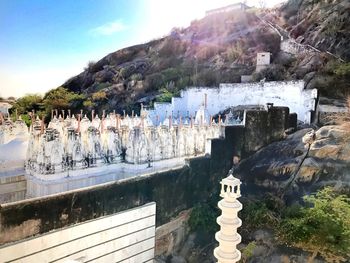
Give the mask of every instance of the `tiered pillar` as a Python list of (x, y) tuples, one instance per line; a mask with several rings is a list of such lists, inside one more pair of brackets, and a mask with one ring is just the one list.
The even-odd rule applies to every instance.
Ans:
[(242, 204), (236, 199), (240, 197), (240, 185), (241, 183), (239, 179), (235, 178), (230, 174), (229, 176), (221, 181), (221, 191), (220, 195), (223, 199), (217, 204), (222, 211), (222, 215), (217, 218), (217, 222), (220, 226), (220, 231), (217, 232), (215, 236), (216, 240), (219, 242), (219, 246), (214, 250), (214, 255), (217, 259), (219, 263), (232, 263), (237, 262), (241, 259), (241, 255), (240, 251), (236, 247), (241, 241), (241, 236), (237, 232), (237, 228), (241, 226), (242, 221), (238, 217), (238, 213), (242, 208)]

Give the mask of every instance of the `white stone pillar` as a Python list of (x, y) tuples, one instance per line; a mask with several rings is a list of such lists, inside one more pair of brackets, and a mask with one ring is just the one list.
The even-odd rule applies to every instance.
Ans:
[(242, 204), (236, 199), (240, 197), (240, 185), (241, 183), (239, 179), (235, 178), (230, 174), (229, 176), (221, 181), (221, 191), (220, 195), (223, 199), (219, 201), (218, 206), (222, 211), (222, 215), (217, 218), (217, 222), (220, 226), (220, 231), (217, 232), (215, 236), (216, 240), (219, 242), (219, 246), (214, 250), (214, 255), (218, 261), (218, 263), (231, 263), (238, 262), (241, 258), (241, 253), (236, 247), (241, 241), (241, 236), (237, 232), (237, 228), (241, 226), (242, 221), (238, 217), (238, 213), (242, 208)]

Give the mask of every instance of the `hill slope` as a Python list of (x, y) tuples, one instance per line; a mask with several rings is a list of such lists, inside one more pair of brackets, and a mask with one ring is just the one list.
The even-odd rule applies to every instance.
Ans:
[[(131, 110), (142, 97), (145, 102), (156, 99), (158, 101), (169, 101), (172, 96), (178, 95), (180, 90), (190, 85), (203, 86), (214, 86), (226, 82), (240, 82), (240, 75), (254, 73), (256, 53), (260, 51), (268, 51), (272, 53), (272, 66), (261, 74), (255, 74), (253, 79), (258, 80), (264, 77), (268, 80), (297, 79), (305, 79), (308, 88), (318, 88), (324, 96), (341, 96), (348, 91), (348, 81), (350, 77), (350, 70), (337, 60), (329, 56), (324, 52), (329, 51), (346, 60), (350, 58), (350, 52), (346, 45), (350, 40), (348, 27), (350, 4), (347, 0), (342, 1), (320, 0), (290, 0), (276, 10), (262, 10), (234, 11), (223, 14), (208, 16), (200, 20), (193, 21), (189, 27), (184, 29), (173, 29), (169, 36), (140, 45), (130, 47), (111, 53), (95, 63), (90, 63), (82, 73), (72, 78), (62, 85), (72, 91), (83, 95), (87, 102), (83, 104), (86, 110), (94, 108), (100, 112), (104, 110)], [(307, 55), (303, 54), (294, 56), (280, 51), (280, 38), (273, 29), (264, 23), (257, 17), (256, 13), (287, 30), (291, 36), (301, 43), (310, 44), (320, 49), (323, 53)]]
[(250, 74), (254, 71), (256, 52), (262, 51), (279, 52), (279, 38), (269, 27), (265, 25), (251, 12), (238, 11), (216, 16), (209, 16), (197, 21), (193, 21), (189, 27), (184, 29), (173, 29), (169, 36), (143, 44), (123, 49), (110, 54), (95, 63), (90, 63), (82, 73), (72, 78), (62, 85), (72, 91), (85, 94), (98, 109), (115, 109), (120, 110), (129, 106), (142, 97), (160, 94), (159, 101), (166, 101), (173, 95), (177, 95), (181, 89), (189, 85), (214, 86), (221, 82), (240, 82), (240, 74)]

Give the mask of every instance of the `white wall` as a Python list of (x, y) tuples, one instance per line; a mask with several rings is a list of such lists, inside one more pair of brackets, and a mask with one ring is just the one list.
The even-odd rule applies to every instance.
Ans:
[(189, 88), (181, 92), (181, 98), (172, 98), (172, 103), (154, 103), (154, 109), (148, 111), (150, 117), (155, 124), (157, 114), (163, 121), (166, 112), (170, 115), (172, 111), (176, 117), (178, 110), (182, 116), (186, 116), (188, 110), (190, 115), (194, 115), (204, 101), (204, 94), (207, 94), (207, 109), (210, 115), (214, 115), (223, 110), (229, 107), (241, 105), (251, 105), (255, 104), (264, 105), (269, 102), (274, 103), (275, 106), (286, 106), (290, 108), (290, 113), (294, 112), (298, 114), (298, 120), (308, 123), (312, 120), (310, 111), (315, 111), (315, 100), (317, 96), (317, 90), (308, 90), (304, 89), (304, 81), (275, 81), (277, 82), (253, 83), (220, 84), (219, 88), (196, 87)]
[(20, 262), (24, 263), (28, 262), (69, 262), (69, 260), (75, 260), (78, 262), (126, 262), (130, 263), (153, 262), (154, 255), (155, 235), (155, 223), (156, 203), (150, 203), (139, 207), (112, 215), (103, 217), (42, 235), (38, 237), (28, 239), (8, 245), (0, 247), (0, 262)]

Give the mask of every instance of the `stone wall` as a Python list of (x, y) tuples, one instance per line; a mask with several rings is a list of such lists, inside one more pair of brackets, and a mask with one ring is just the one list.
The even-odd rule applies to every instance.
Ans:
[(246, 153), (252, 153), (258, 150), (271, 142), (276, 141), (283, 139), (285, 134), (285, 130), (289, 127), (289, 109), (286, 107), (272, 107), (265, 111), (259, 110), (246, 112), (246, 120), (245, 139), (244, 149)]
[(221, 111), (233, 106), (244, 105), (266, 105), (266, 103), (274, 103), (275, 106), (282, 106), (289, 107), (290, 112), (296, 112), (299, 120), (307, 123), (311, 123), (311, 112), (315, 110), (315, 100), (317, 97), (317, 90), (304, 90), (304, 81), (272, 81), (274, 82), (256, 83), (246, 83), (220, 84), (219, 88), (197, 87), (189, 88), (181, 92), (181, 96), (173, 98), (171, 103), (154, 103), (154, 109), (148, 111), (150, 117), (154, 122), (159, 116), (160, 120), (165, 119), (166, 115), (172, 112), (175, 114), (179, 113), (183, 116), (192, 115), (194, 117), (195, 113), (204, 102), (205, 98), (205, 94), (207, 94), (207, 110), (210, 115), (214, 115)]
[[(52, 232), (27, 240), (23, 240), (7, 246), (0, 247), (0, 262), (7, 262), (65, 262), (72, 260), (79, 262), (153, 262), (154, 255), (155, 235), (155, 219), (156, 203), (149, 203), (134, 209), (127, 210), (120, 213), (102, 217), (82, 223), (57, 231)], [(40, 224), (38, 220), (34, 221), (26, 226), (29, 228), (33, 226), (34, 230)], [(0, 239), (6, 238), (11, 240), (11, 237), (1, 237)], [(63, 219), (69, 214), (62, 214)], [(13, 232), (12, 238), (16, 236)]]

